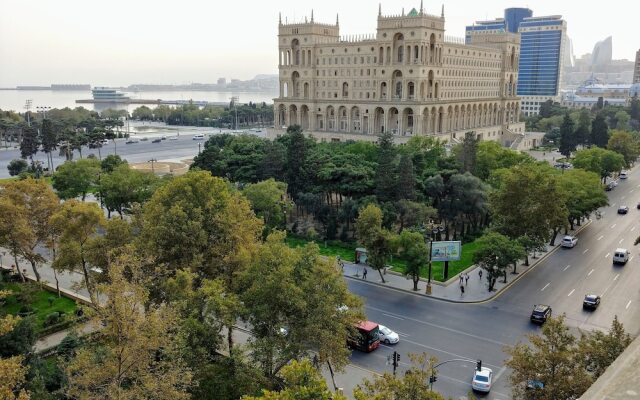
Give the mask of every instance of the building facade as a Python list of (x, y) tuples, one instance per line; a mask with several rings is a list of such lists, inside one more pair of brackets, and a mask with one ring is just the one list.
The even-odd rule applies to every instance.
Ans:
[(541, 104), (550, 99), (554, 101), (560, 101), (560, 92), (562, 81), (565, 56), (568, 46), (568, 39), (566, 31), (566, 23), (561, 16), (551, 16), (533, 17), (531, 9), (511, 8), (505, 10), (504, 17), (489, 21), (478, 21), (474, 25), (466, 27), (466, 43), (473, 43), (473, 36), (487, 32), (497, 32), (511, 30), (520, 34), (520, 56), (519, 60), (517, 94), (522, 102), (522, 111), (526, 116), (538, 114)]
[(507, 32), (489, 33), (475, 37), (473, 45), (466, 45), (463, 39), (445, 37), (444, 7), (440, 16), (427, 14), (421, 7), (399, 15), (385, 15), (379, 10), (376, 34), (344, 38), (339, 36), (339, 20), (334, 25), (315, 22), (313, 16), (301, 23), (279, 23), (279, 95), (274, 101), (276, 130), (280, 132), (289, 125), (298, 124), (306, 131), (323, 140), (375, 140), (381, 132), (391, 132), (403, 141), (414, 135), (432, 135), (453, 143), (464, 137), (465, 132), (472, 131), (481, 139), (498, 141), (506, 145), (517, 144), (524, 132), (524, 124), (519, 121), (520, 103), (516, 93), (520, 47), (518, 36)]
[(638, 50), (636, 54), (634, 71), (633, 82), (634, 83), (640, 83), (640, 50)]

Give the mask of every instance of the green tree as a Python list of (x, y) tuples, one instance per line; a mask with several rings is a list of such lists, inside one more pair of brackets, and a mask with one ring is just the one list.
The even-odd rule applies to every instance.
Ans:
[(493, 291), (498, 277), (502, 276), (506, 276), (506, 270), (510, 265), (514, 265), (514, 274), (517, 261), (525, 257), (525, 251), (519, 242), (511, 240), (507, 237), (496, 232), (489, 232), (476, 240), (478, 248), (473, 256), (473, 260), (474, 264), (478, 265), (487, 272), (486, 276), (488, 283), (488, 290)]
[(406, 260), (406, 264), (403, 271), (403, 275), (411, 277), (413, 284), (413, 290), (418, 292), (418, 284), (422, 271), (429, 261), (428, 255), (429, 251), (422, 234), (404, 229), (401, 234), (397, 236), (394, 245), (396, 252), (400, 258)]
[(52, 185), (62, 199), (71, 199), (80, 196), (83, 202), (87, 193), (95, 187), (98, 181), (98, 177), (100, 172), (100, 162), (95, 159), (82, 159), (77, 161), (68, 161), (61, 165), (53, 176)]
[(127, 164), (127, 160), (122, 160), (120, 156), (116, 155), (107, 155), (100, 163), (100, 165), (102, 172), (110, 173), (114, 171), (117, 167), (123, 164)]
[(553, 102), (552, 100), (548, 100), (540, 104), (540, 108), (539, 113), (540, 117), (544, 118), (548, 118), (552, 116), (552, 112)]
[(604, 117), (599, 113), (592, 122), (591, 131), (591, 138), (590, 140), (591, 144), (599, 147), (604, 148), (607, 146), (609, 139), (609, 133), (607, 124)]
[(307, 156), (309, 149), (309, 141), (303, 136), (302, 128), (298, 125), (292, 125), (287, 128), (287, 138), (288, 142), (287, 151), (287, 155), (286, 174), (289, 193), (294, 201), (297, 199), (300, 193), (307, 193), (306, 189), (309, 185), (307, 178), (308, 172), (306, 169), (307, 165)]
[(354, 390), (354, 396), (356, 400), (388, 400), (392, 399), (415, 400), (444, 400), (444, 397), (430, 389), (429, 379), (434, 372), (433, 366), (437, 363), (437, 359), (428, 356), (424, 353), (419, 355), (409, 354), (411, 362), (411, 367), (405, 372), (404, 376), (398, 377), (387, 372), (384, 375), (375, 377), (372, 381), (367, 379)]
[(414, 200), (416, 199), (415, 182), (413, 163), (409, 154), (403, 154), (400, 159), (397, 176), (398, 176), (397, 188), (396, 192), (399, 199)]
[(286, 199), (287, 187), (286, 183), (278, 182), (272, 178), (255, 184), (250, 184), (245, 187), (242, 192), (245, 197), (249, 200), (252, 208), (258, 217), (263, 219), (264, 223), (264, 238), (275, 229), (281, 229), (285, 227), (285, 222), (286, 214), (291, 208), (291, 204)]
[[(29, 400), (29, 394), (24, 388), (26, 381), (25, 377), (28, 371), (24, 363), (24, 355), (31, 350), (36, 339), (34, 325), (31, 320), (25, 320), (9, 315), (0, 317), (0, 355), (0, 371), (3, 377), (0, 381), (0, 398), (8, 400)], [(31, 343), (26, 346), (17, 346), (10, 350), (8, 344), (13, 342), (13, 337), (24, 342), (30, 339)], [(27, 325), (31, 328), (27, 332), (23, 331), (17, 333), (13, 333), (15, 329), (19, 327), (22, 329)], [(10, 295), (10, 291), (0, 291), (0, 301)], [(30, 333), (28, 336), (24, 333)]]
[(608, 205), (608, 199), (600, 182), (600, 177), (596, 174), (592, 172), (579, 169), (573, 169), (563, 172), (559, 177), (561, 185), (566, 195), (566, 204), (568, 212), (568, 220), (572, 230), (575, 223), (579, 223), (583, 218), (587, 218), (590, 214), (599, 208)]
[(132, 118), (144, 121), (147, 120), (153, 120), (154, 112), (148, 107), (144, 105), (139, 107), (138, 107), (134, 110), (132, 114)]
[(477, 146), (476, 169), (472, 173), (484, 181), (488, 180), (492, 172), (500, 169), (507, 168), (523, 163), (534, 161), (531, 157), (526, 154), (509, 149), (502, 146), (498, 143), (493, 141), (481, 141)]
[(606, 148), (622, 155), (624, 159), (626, 167), (630, 167), (637, 159), (640, 154), (640, 145), (636, 139), (628, 132), (617, 130), (615, 130), (610, 137)]
[(383, 216), (382, 211), (379, 207), (374, 204), (370, 204), (360, 210), (359, 215), (356, 221), (356, 229), (358, 240), (367, 248), (368, 263), (373, 269), (377, 270), (383, 283), (385, 282), (382, 272), (391, 253), (392, 235), (387, 230), (382, 227), (382, 220)]
[(575, 131), (575, 135), (577, 144), (582, 145), (587, 145), (590, 143), (590, 139), (591, 131), (590, 133), (591, 123), (591, 117), (590, 112), (586, 109), (581, 109), (579, 113), (578, 118), (577, 126)]
[(22, 139), (20, 143), (20, 149), (21, 157), (24, 159), (30, 158), (32, 165), (34, 161), (33, 156), (38, 152), (40, 144), (38, 136), (38, 129), (34, 126), (31, 126), (23, 128)]
[(526, 387), (527, 381), (533, 379), (544, 383), (544, 388), (536, 390), (536, 399), (544, 400), (567, 399), (577, 399), (589, 388), (593, 380), (589, 373), (583, 367), (581, 361), (581, 355), (576, 346), (576, 338), (569, 332), (569, 328), (564, 323), (564, 316), (548, 319), (542, 329), (542, 335), (528, 335), (529, 343), (506, 347), (506, 352), (512, 358), (505, 363), (512, 371), (510, 377), (514, 399), (530, 399)]
[(630, 116), (626, 111), (622, 110), (620, 110), (615, 114), (615, 118), (617, 122), (615, 126), (616, 129), (624, 131), (628, 131), (629, 130), (629, 126)]
[(378, 141), (378, 165), (376, 169), (375, 182), (375, 189), (378, 200), (382, 202), (391, 201), (395, 200), (397, 195), (396, 190), (398, 181), (395, 173), (396, 169), (395, 161), (396, 157), (396, 152), (393, 143), (393, 135), (389, 131), (380, 135)]
[(630, 107), (630, 113), (629, 113), (631, 118), (637, 121), (640, 121), (640, 100), (638, 99), (638, 95), (639, 94), (635, 93), (631, 100)]
[(612, 364), (627, 347), (632, 342), (632, 338), (624, 329), (623, 325), (619, 321), (616, 314), (608, 334), (598, 330), (582, 335), (578, 344), (579, 348), (579, 353), (582, 358), (581, 363), (585, 369), (593, 374), (595, 379), (604, 373), (608, 366)]
[(472, 173), (477, 169), (477, 163), (478, 145), (480, 141), (474, 132), (466, 132), (462, 143), (456, 147), (457, 159), (461, 166), (461, 173), (467, 172)]
[(98, 191), (101, 199), (108, 211), (108, 216), (110, 219), (112, 211), (117, 211), (122, 219), (125, 213), (130, 213), (134, 204), (143, 204), (150, 198), (157, 186), (159, 179), (152, 173), (137, 170), (130, 168), (126, 163), (115, 168), (111, 173), (103, 174), (98, 185)]
[(561, 154), (568, 158), (570, 157), (572, 152), (576, 150), (577, 141), (575, 136), (574, 129), (574, 122), (567, 112), (564, 117), (563, 122), (560, 128), (560, 139), (559, 150)]
[(7, 168), (9, 172), (10, 176), (15, 176), (19, 175), (27, 170), (28, 166), (28, 164), (25, 160), (21, 159), (15, 159), (11, 161), (10, 161), (7, 167)]
[(41, 135), (42, 151), (47, 154), (48, 166), (51, 174), (54, 170), (54, 165), (52, 156), (52, 152), (57, 149), (58, 143), (58, 136), (54, 127), (53, 122), (49, 119), (44, 118), (42, 122), (41, 127)]
[(591, 148), (587, 149), (582, 149), (576, 152), (573, 162), (574, 167), (597, 173), (604, 183), (607, 177), (611, 176), (612, 173), (620, 171), (625, 166), (625, 161), (623, 156), (613, 151), (600, 148)]

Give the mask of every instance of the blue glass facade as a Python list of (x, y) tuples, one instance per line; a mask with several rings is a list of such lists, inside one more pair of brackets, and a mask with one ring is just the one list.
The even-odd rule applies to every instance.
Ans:
[(521, 22), (526, 18), (532, 17), (533, 11), (527, 8), (509, 8), (504, 10), (504, 17), (506, 25), (508, 30), (513, 33), (517, 33)]
[(547, 96), (552, 97), (558, 95), (561, 62), (562, 30), (527, 30), (526, 28), (548, 27), (555, 26), (562, 27), (563, 21), (558, 19), (534, 19), (520, 23), (521, 44), (517, 92), (518, 96)]

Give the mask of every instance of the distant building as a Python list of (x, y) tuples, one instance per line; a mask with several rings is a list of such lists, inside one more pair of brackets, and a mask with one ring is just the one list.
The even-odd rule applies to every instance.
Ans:
[(58, 91), (87, 91), (91, 90), (91, 85), (89, 84), (52, 84), (51, 86), (51, 90)]
[(590, 108), (594, 106), (598, 103), (598, 99), (602, 98), (604, 102), (610, 105), (625, 106), (628, 104), (629, 100), (635, 93), (638, 90), (636, 86), (640, 85), (624, 84), (616, 84), (604, 83), (595, 78), (591, 78), (583, 83), (581, 86), (574, 90), (565, 91), (562, 95), (561, 105), (571, 108)]
[(636, 54), (635, 65), (634, 72), (633, 83), (640, 83), (640, 50), (638, 50)]
[(568, 59), (571, 63), (571, 54), (564, 54), (572, 48), (566, 33), (567, 23), (559, 16), (549, 16), (533, 17), (533, 12), (526, 8), (510, 8), (505, 10), (503, 18), (487, 21), (479, 21), (471, 26), (467, 26), (465, 39), (466, 43), (473, 43), (473, 36), (483, 32), (491, 32), (510, 31), (520, 33), (521, 39), (517, 93), (522, 101), (522, 111), (526, 116), (538, 114), (541, 104), (548, 100), (559, 101), (560, 90), (562, 83), (564, 64)]
[(406, 14), (384, 15), (379, 9), (376, 33), (341, 38), (338, 19), (335, 24), (317, 23), (313, 17), (297, 23), (278, 23), (280, 93), (274, 101), (275, 129), (270, 135), (280, 134), (288, 125), (299, 124), (308, 133), (322, 140), (362, 140), (375, 141), (380, 133), (391, 132), (401, 144), (413, 136), (432, 136), (454, 143), (464, 138), (466, 132), (473, 132), (478, 139), (495, 141), (514, 148), (535, 144), (524, 135), (524, 124), (519, 121), (520, 103), (515, 91), (518, 79), (519, 36), (504, 30), (477, 32), (471, 39), (473, 44), (465, 44), (465, 39), (445, 36), (444, 7), (440, 15), (428, 14), (421, 7)]
[(604, 67), (610, 65), (612, 61), (612, 37), (610, 36), (605, 39), (601, 41), (596, 43), (593, 50), (591, 58), (591, 65), (594, 67)]
[(222, 86), (226, 85), (227, 81), (226, 82), (226, 78), (218, 78), (217, 83), (217, 84)]

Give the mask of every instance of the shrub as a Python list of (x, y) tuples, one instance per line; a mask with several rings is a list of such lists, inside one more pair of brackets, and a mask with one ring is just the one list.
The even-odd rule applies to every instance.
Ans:
[(61, 320), (62, 318), (61, 313), (57, 312), (54, 312), (47, 315), (43, 323), (43, 327), (49, 327), (53, 325), (57, 324), (62, 321)]

